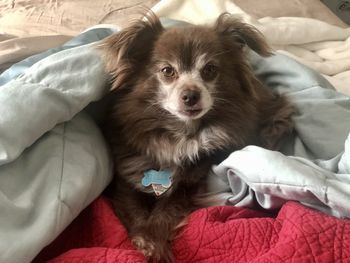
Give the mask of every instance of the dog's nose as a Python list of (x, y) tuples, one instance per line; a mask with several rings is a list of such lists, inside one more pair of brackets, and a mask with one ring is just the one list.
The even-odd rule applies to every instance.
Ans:
[(181, 92), (181, 98), (183, 102), (186, 106), (193, 106), (198, 103), (198, 102), (200, 98), (200, 92), (196, 90), (188, 89)]

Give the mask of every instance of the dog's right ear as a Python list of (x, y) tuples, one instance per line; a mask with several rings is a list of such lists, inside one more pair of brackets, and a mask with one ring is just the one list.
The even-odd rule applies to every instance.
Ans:
[(152, 11), (148, 11), (146, 15), (141, 19), (137, 21), (132, 25), (115, 34), (114, 34), (103, 40), (99, 47), (102, 51), (106, 70), (110, 75), (112, 80), (112, 85), (111, 90), (117, 89), (127, 83), (133, 75), (138, 73), (139, 69), (149, 60), (154, 43), (162, 31), (164, 30), (159, 19)]
[(215, 29), (218, 33), (224, 39), (226, 43), (234, 44), (239, 47), (243, 48), (247, 46), (256, 52), (260, 55), (266, 57), (272, 55), (272, 52), (261, 32), (252, 26), (241, 21), (233, 15), (226, 13), (222, 13), (218, 18), (216, 22)]

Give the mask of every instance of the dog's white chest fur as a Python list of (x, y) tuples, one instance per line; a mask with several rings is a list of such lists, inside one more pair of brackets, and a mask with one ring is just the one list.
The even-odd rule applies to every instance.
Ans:
[[(159, 138), (154, 138), (150, 144), (148, 149), (148, 153), (154, 156), (159, 162), (159, 163), (164, 165), (171, 164), (181, 165), (186, 160), (193, 162), (197, 160), (200, 154), (210, 153), (211, 152), (218, 149), (223, 148), (230, 143), (230, 137), (225, 130), (219, 127), (210, 127), (201, 130), (198, 133), (191, 136), (179, 136), (176, 138), (165, 137)], [(152, 148), (156, 146), (156, 149)]]

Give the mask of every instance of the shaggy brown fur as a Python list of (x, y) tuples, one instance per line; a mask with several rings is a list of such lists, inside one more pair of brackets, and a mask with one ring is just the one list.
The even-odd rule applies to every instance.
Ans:
[[(214, 26), (193, 26), (164, 29), (156, 16), (151, 13), (142, 20), (105, 40), (101, 46), (106, 64), (106, 69), (110, 73), (112, 90), (117, 93), (107, 119), (104, 131), (110, 143), (115, 163), (115, 179), (109, 188), (116, 213), (126, 227), (135, 246), (143, 252), (150, 262), (175, 262), (171, 250), (171, 243), (188, 214), (200, 206), (196, 200), (200, 192), (205, 192), (207, 176), (213, 164), (219, 162), (231, 152), (253, 143), (270, 149), (277, 149), (282, 137), (293, 131), (291, 117), (293, 109), (284, 97), (272, 93), (262, 85), (254, 75), (246, 59), (246, 45), (264, 57), (270, 55), (270, 50), (259, 32), (254, 28), (233, 18), (228, 14), (221, 15)], [(141, 183), (144, 172), (150, 169), (162, 170), (166, 168), (172, 171), (172, 186), (162, 195), (156, 196), (151, 187), (145, 187)]]

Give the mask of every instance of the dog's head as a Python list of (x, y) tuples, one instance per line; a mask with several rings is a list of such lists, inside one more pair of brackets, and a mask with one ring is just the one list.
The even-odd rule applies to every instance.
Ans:
[(149, 13), (144, 19), (108, 38), (102, 45), (105, 51), (106, 66), (113, 79), (112, 89), (119, 89), (125, 86), (129, 86), (137, 81), (146, 82), (152, 79), (151, 88), (155, 98), (155, 103), (181, 120), (187, 121), (201, 118), (219, 103), (233, 97), (239, 98), (248, 94), (254, 96), (255, 92), (254, 87), (250, 82), (252, 78), (249, 67), (246, 62), (245, 49), (249, 47), (261, 55), (266, 56), (270, 54), (270, 50), (259, 32), (254, 28), (242, 22), (228, 14), (221, 15), (213, 26), (192, 26), (164, 29), (155, 14)]

